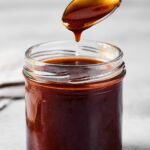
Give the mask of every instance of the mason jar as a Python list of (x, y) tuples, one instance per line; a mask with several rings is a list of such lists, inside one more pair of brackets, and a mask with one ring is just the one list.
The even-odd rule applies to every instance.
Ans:
[(126, 72), (123, 57), (123, 52), (117, 47), (111, 44), (92, 41), (83, 41), (79, 43), (72, 41), (60, 41), (56, 42), (49, 42), (36, 45), (28, 49), (25, 54), (25, 63), (23, 71), (25, 79), (26, 116), (27, 136), (27, 150), (122, 150), (122, 83)]

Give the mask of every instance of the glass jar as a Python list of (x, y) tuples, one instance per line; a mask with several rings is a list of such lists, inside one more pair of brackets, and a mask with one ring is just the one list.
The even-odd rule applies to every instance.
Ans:
[(26, 112), (27, 134), (27, 150), (122, 150), (122, 137), (121, 133), (122, 111), (122, 81), (125, 74), (125, 65), (123, 61), (123, 54), (121, 50), (115, 46), (107, 43), (88, 41), (83, 41), (79, 43), (76, 43), (72, 41), (61, 41), (59, 42), (49, 42), (33, 46), (26, 51), (25, 57), (25, 63), (23, 71), (25, 77), (26, 101)]

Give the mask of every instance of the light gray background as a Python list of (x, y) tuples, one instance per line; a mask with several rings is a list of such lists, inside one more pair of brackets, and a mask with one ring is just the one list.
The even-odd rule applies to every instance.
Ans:
[[(112, 15), (104, 21), (88, 30), (83, 33), (83, 38), (91, 40), (102, 41), (112, 43), (120, 47), (124, 52), (124, 57), (127, 69), (127, 74), (124, 83), (124, 110), (123, 133), (124, 149), (133, 150), (150, 150), (150, 44), (150, 0), (123, 0), (121, 7)], [(61, 17), (64, 9), (71, 0), (0, 0), (0, 83), (14, 81), (20, 81), (24, 79), (21, 74), (21, 70), (23, 65), (24, 51), (30, 46), (34, 44), (46, 41), (73, 39), (73, 34), (64, 28), (61, 22)], [(0, 150), (25, 150), (25, 129), (24, 106), (24, 101), (12, 103), (6, 110), (0, 112)], [(0, 96), (4, 92), (0, 90)]]

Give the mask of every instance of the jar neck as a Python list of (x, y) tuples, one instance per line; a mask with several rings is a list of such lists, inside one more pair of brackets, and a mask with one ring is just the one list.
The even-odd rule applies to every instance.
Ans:
[[(46, 43), (34, 46), (28, 49), (26, 53), (25, 63), (23, 72), (26, 77), (37, 82), (44, 83), (51, 83), (49, 82), (64, 84), (80, 84), (100, 82), (104, 82), (108, 80), (112, 80), (117, 78), (121, 78), (124, 76), (125, 72), (125, 65), (123, 61), (123, 55), (122, 51), (118, 48), (112, 45), (104, 43), (97, 42), (85, 41), (79, 44), (69, 41), (65, 42)], [(68, 65), (61, 64), (45, 63), (46, 60), (54, 59), (55, 58), (59, 59), (66, 58), (64, 59), (71, 58), (79, 58), (94, 59), (99, 60), (103, 63), (95, 64), (73, 65), (68, 64)]]

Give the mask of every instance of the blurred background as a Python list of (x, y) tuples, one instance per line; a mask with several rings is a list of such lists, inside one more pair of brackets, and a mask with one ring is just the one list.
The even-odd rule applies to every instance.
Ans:
[[(124, 150), (150, 150), (150, 89), (150, 21), (150, 0), (123, 0), (121, 7), (112, 15), (107, 19), (91, 28), (83, 33), (82, 38), (92, 40), (108, 42), (116, 45), (124, 51), (124, 59), (126, 63), (127, 73), (124, 83), (124, 100), (123, 133)], [(0, 0), (0, 85), (5, 85), (6, 83), (19, 82), (23, 82), (22, 70), (24, 59), (24, 53), (27, 48), (35, 44), (47, 41), (54, 41), (72, 39), (74, 38), (72, 33), (65, 29), (61, 22), (61, 18), (64, 10), (70, 1), (70, 0), (5, 0)], [(8, 98), (5, 101), (6, 104), (11, 104), (5, 109), (1, 109), (0, 114), (0, 150), (25, 150), (25, 127), (24, 100), (11, 103)], [(17, 91), (16, 93), (10, 90), (0, 88), (0, 97), (4, 97), (4, 94), (8, 95), (15, 94), (23, 94), (23, 91)], [(1, 98), (0, 100), (0, 106), (3, 105)]]

